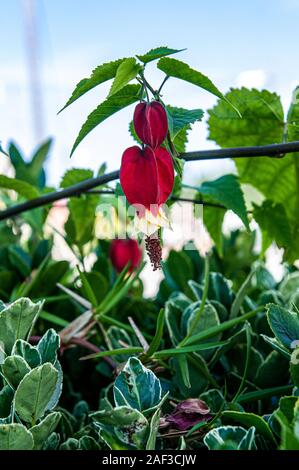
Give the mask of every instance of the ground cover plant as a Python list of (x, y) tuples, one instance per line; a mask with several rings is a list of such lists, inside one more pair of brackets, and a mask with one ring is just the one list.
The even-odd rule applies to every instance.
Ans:
[[(280, 98), (266, 90), (232, 89), (224, 95), (208, 77), (172, 56), (182, 51), (159, 46), (145, 54), (112, 61), (99, 66), (76, 86), (63, 111), (93, 88), (111, 79), (111, 87), (107, 98), (86, 118), (70, 153), (74, 152), (86, 135), (115, 113), (132, 104), (132, 120), (128, 125), (133, 145), (124, 151), (120, 170), (107, 174), (105, 164), (100, 161), (97, 175), (88, 169), (71, 168), (62, 176), (59, 188), (48, 188), (44, 164), (51, 150), (51, 140), (43, 142), (28, 161), (14, 142), (1, 150), (10, 160), (16, 176), (0, 175), (1, 204), (0, 221), (0, 450), (142, 450), (189, 449), (230, 450), (299, 450), (299, 272), (295, 262), (298, 258), (299, 158), (299, 108), (296, 89), (288, 113), (284, 116)], [(171, 227), (171, 209), (177, 202), (203, 206), (203, 223), (213, 242), (210, 252), (199, 252), (192, 240), (179, 249), (163, 250), (163, 232)], [(179, 108), (164, 102), (163, 91), (171, 79), (184, 80), (202, 92), (212, 93), (219, 99), (211, 110)], [(191, 186), (184, 183), (184, 165), (206, 158), (234, 158), (236, 172)], [(208, 123), (209, 138), (221, 146), (220, 150), (187, 152), (188, 137), (194, 123), (205, 117)], [(146, 263), (163, 274), (157, 294), (154, 298), (145, 297), (141, 274)], [(283, 277), (278, 282), (266, 267), (265, 256), (268, 248), (273, 244), (283, 250)], [(50, 221), (58, 200), (67, 201), (67, 218), (62, 231)], [(222, 233), (225, 215), (232, 212), (241, 220), (242, 227), (227, 234)], [(164, 75), (158, 87), (151, 84), (148, 66), (152, 61)], [(72, 256), (72, 261), (55, 257), (55, 246), (59, 242)]]

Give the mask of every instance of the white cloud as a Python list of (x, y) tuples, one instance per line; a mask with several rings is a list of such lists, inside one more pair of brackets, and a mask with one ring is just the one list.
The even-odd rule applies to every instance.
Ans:
[(236, 83), (237, 87), (241, 87), (243, 86), (249, 88), (255, 88), (260, 89), (264, 88), (267, 82), (268, 77), (265, 71), (261, 69), (257, 69), (255, 70), (247, 70), (240, 73), (238, 75), (236, 78)]

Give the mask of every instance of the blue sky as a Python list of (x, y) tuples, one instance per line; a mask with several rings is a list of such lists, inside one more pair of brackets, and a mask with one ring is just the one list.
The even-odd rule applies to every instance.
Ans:
[[(254, 0), (243, 2), (233, 0), (221, 1), (174, 0), (143, 2), (132, 0), (123, 1), (81, 0), (36, 0), (39, 24), (44, 111), (44, 136), (54, 135), (55, 145), (48, 165), (49, 183), (57, 183), (66, 168), (82, 166), (97, 169), (104, 160), (111, 170), (119, 166), (122, 151), (133, 143), (126, 129), (132, 114), (132, 108), (123, 111), (109, 120), (89, 135), (76, 152), (72, 160), (68, 157), (71, 146), (82, 124), (89, 112), (103, 100), (109, 88), (109, 83), (94, 90), (59, 116), (55, 114), (69, 96), (76, 83), (100, 63), (121, 57), (144, 52), (153, 47), (164, 45), (177, 48), (188, 47), (187, 51), (177, 56), (209, 76), (222, 91), (227, 91), (230, 86), (248, 86), (265, 87), (281, 94), (285, 107), (290, 98), (292, 90), (299, 82), (298, 42), (297, 35), (299, 20), (299, 0)], [(0, 0), (1, 23), (0, 34), (0, 138), (4, 145), (13, 138), (29, 155), (36, 143), (32, 127), (26, 56), (25, 52), (23, 11), (25, 0)], [(215, 102), (215, 98), (207, 93), (182, 82), (169, 81), (165, 94), (165, 101), (180, 106), (210, 108)], [(212, 143), (206, 141), (205, 123), (195, 125), (189, 146), (190, 150), (211, 147)], [(231, 169), (230, 163), (216, 169), (213, 163), (197, 164), (196, 177), (203, 177)], [(158, 83), (161, 76), (152, 66), (148, 72), (154, 83)]]

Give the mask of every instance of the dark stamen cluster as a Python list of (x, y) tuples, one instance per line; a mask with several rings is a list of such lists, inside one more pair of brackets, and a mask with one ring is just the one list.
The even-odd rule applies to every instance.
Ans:
[(154, 271), (160, 269), (161, 269), (162, 249), (160, 241), (160, 239), (154, 235), (146, 237), (145, 242), (145, 247)]

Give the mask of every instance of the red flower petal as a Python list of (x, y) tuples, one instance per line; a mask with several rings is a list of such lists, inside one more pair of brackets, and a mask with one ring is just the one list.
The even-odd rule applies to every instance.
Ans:
[[(123, 153), (120, 174), (120, 182), (129, 204), (142, 206), (147, 209), (150, 209), (151, 204), (158, 204), (158, 197), (159, 191), (157, 162), (153, 150), (147, 147), (143, 150), (136, 146), (134, 146), (129, 148)], [(142, 212), (142, 207), (140, 209)]]
[(110, 258), (113, 265), (117, 272), (121, 272), (130, 261), (130, 270), (138, 266), (141, 260), (142, 256), (142, 251), (139, 246), (136, 240), (132, 239), (116, 239), (111, 242), (110, 249)]
[(172, 158), (168, 151), (164, 147), (159, 147), (154, 151), (157, 163), (158, 173), (158, 180), (159, 191), (158, 200), (158, 204), (161, 205), (165, 203), (169, 197), (173, 189), (174, 183), (174, 170), (173, 165)]
[(136, 133), (142, 142), (154, 149), (155, 149), (162, 144), (166, 137), (168, 129), (168, 123), (166, 111), (160, 103), (156, 101), (152, 101), (151, 103), (140, 103), (136, 106), (134, 114), (134, 125)]
[(127, 149), (122, 156), (122, 161), (120, 173), (120, 182), (129, 204), (136, 206), (137, 204), (138, 215), (143, 217), (145, 208), (151, 211), (156, 216), (160, 206), (165, 203), (172, 191), (174, 182), (174, 170), (171, 156), (167, 150), (163, 148), (158, 148), (154, 151), (147, 146), (143, 150), (136, 146)]

